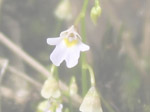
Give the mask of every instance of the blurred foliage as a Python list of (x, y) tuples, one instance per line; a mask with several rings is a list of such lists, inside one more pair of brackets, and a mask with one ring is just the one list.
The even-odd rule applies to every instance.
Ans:
[(122, 75), (123, 80), (122, 85), (122, 90), (124, 91), (122, 91), (124, 98), (123, 96), (123, 101), (127, 102), (126, 105), (123, 105), (127, 108), (129, 108), (129, 111), (132, 112), (136, 111), (136, 105), (139, 109), (140, 105), (139, 103), (138, 105), (138, 101), (140, 102), (139, 94), (138, 94), (140, 90), (139, 89), (141, 84), (141, 80), (138, 72), (132, 62), (132, 60), (128, 59), (127, 59), (125, 67), (123, 77)]
[[(88, 62), (93, 66), (96, 75), (97, 87), (101, 92), (103, 96), (106, 100), (109, 105), (117, 112), (150, 112), (150, 45), (150, 41), (144, 41), (149, 39), (150, 36), (145, 36), (145, 32), (148, 31), (146, 25), (149, 25), (149, 21), (146, 21), (147, 13), (146, 13), (149, 9), (148, 0), (100, 0), (102, 11), (100, 18), (98, 18), (96, 27), (94, 26), (90, 19), (90, 10), (94, 3), (92, 0), (89, 3), (88, 12), (85, 23), (86, 23), (86, 32), (88, 44), (90, 44), (91, 50), (88, 54)], [(63, 30), (72, 25), (75, 18), (69, 21), (59, 21), (55, 16), (54, 12), (57, 6), (60, 2), (60, 0), (0, 0), (0, 31), (7, 35), (9, 38), (42, 64), (48, 69), (51, 67), (46, 67), (51, 64), (49, 60), (49, 54), (53, 49), (55, 47), (49, 47), (46, 43), (46, 37), (59, 37), (59, 31)], [(30, 84), (25, 85), (22, 83), (27, 83), (25, 80), (17, 79), (17, 82), (12, 72), (7, 71), (3, 78), (2, 82), (2, 86), (7, 86), (12, 93), (14, 97), (17, 96), (18, 91), (17, 91), (16, 87), (25, 88), (30, 94), (24, 99), (26, 99), (23, 103), (19, 103), (14, 99), (8, 97), (2, 97), (2, 111), (5, 112), (31, 112), (35, 111), (38, 104), (42, 99), (37, 88)], [(4, 57), (8, 59), (10, 63), (10, 65), (14, 66), (19, 70), (27, 74), (42, 84), (45, 78), (35, 71), (30, 67), (19, 59), (16, 55), (11, 52), (4, 46), (0, 43), (0, 57)], [(78, 84), (79, 92), (81, 94), (81, 75), (80, 77), (81, 72), (79, 69), (80, 65), (74, 68), (69, 70), (65, 67), (63, 62), (59, 69), (59, 76), (65, 83), (69, 82), (72, 75), (75, 75)], [(71, 0), (72, 7), (72, 15), (76, 15), (80, 12), (82, 5), (82, 1), (78, 0)], [(125, 47), (125, 41), (123, 38), (123, 34), (126, 29), (130, 35), (129, 42)], [(104, 106), (102, 101), (102, 105), (104, 112), (107, 112), (107, 107)], [(129, 52), (131, 45), (133, 48), (133, 52)], [(134, 51), (138, 58), (132, 56)], [(147, 52), (147, 55), (145, 56), (144, 52)], [(66, 112), (70, 111), (67, 108)], [(76, 107), (75, 110), (79, 110)], [(145, 44), (146, 48), (143, 47)], [(17, 83), (17, 86), (14, 85)], [(148, 8), (147, 10), (146, 4)]]

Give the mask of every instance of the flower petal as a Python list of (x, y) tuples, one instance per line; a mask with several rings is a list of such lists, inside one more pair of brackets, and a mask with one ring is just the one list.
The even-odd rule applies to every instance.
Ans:
[(61, 103), (58, 108), (57, 107), (56, 112), (62, 112), (63, 106)]
[(66, 30), (61, 32), (60, 35), (60, 37), (68, 37), (68, 34), (76, 32), (75, 31), (73, 24), (71, 27)]
[(58, 37), (56, 38), (48, 38), (47, 40), (47, 44), (52, 45), (57, 45), (61, 40), (62, 39)]
[(53, 97), (53, 98), (57, 98), (56, 99), (60, 97), (61, 95), (61, 93), (59, 89), (58, 89), (54, 92)]
[(73, 25), (66, 30), (68, 32), (74, 32), (75, 30), (74, 25)]
[(60, 37), (67, 37), (65, 36), (69, 33), (67, 31), (63, 31), (60, 33)]
[(75, 67), (73, 66), (77, 65), (80, 54), (80, 48), (79, 50), (77, 46), (76, 46), (72, 48), (67, 49), (69, 50), (68, 51), (66, 59), (65, 59), (67, 67), (70, 68)]
[(56, 80), (57, 79), (52, 78), (54, 77), (49, 77), (44, 83), (43, 87), (42, 88), (41, 93), (42, 97), (44, 97), (46, 99), (52, 98), (50, 97), (57, 98), (61, 96), (61, 94), (59, 88), (59, 86)]
[(99, 96), (95, 87), (91, 87), (85, 96), (79, 109), (81, 112), (102, 112), (102, 109)]
[(65, 58), (67, 53), (67, 49), (63, 43), (62, 41), (60, 44), (59, 42), (58, 46), (57, 44), (53, 52), (51, 53), (50, 58), (50, 59), (54, 65), (59, 66), (60, 66), (60, 65), (63, 61)]
[(89, 46), (81, 42), (79, 45), (79, 46), (80, 51), (84, 52), (82, 51), (87, 51), (91, 48)]

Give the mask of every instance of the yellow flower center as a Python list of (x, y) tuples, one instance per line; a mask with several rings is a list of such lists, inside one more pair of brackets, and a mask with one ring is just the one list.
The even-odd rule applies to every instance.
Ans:
[(78, 42), (77, 38), (76, 40), (71, 40), (71, 42), (68, 38), (64, 38), (64, 41), (66, 45), (68, 48), (73, 46), (77, 44)]

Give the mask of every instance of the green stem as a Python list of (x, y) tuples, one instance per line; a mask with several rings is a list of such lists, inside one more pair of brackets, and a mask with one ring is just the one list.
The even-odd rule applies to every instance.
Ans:
[(85, 22), (85, 17), (81, 19), (81, 31), (82, 41), (85, 42), (86, 42), (86, 35)]
[(82, 10), (85, 14), (86, 12), (86, 11), (89, 0), (84, 0), (84, 2)]
[(82, 95), (83, 97), (86, 93), (88, 89), (87, 88), (87, 79), (86, 70), (82, 68)]
[[(60, 31), (62, 24), (62, 20), (59, 20), (58, 18), (57, 22), (54, 35), (58, 35), (59, 30)], [(54, 70), (53, 76), (55, 73), (55, 77), (58, 81), (59, 80), (58, 69), (59, 68), (54, 65), (51, 66), (55, 69)]]
[(54, 74), (56, 68), (54, 64), (53, 63), (50, 70), (51, 74)]
[[(86, 93), (88, 89), (87, 86), (87, 78), (86, 71), (87, 70), (83, 69), (83, 66), (82, 69), (82, 95), (83, 97)], [(85, 26), (85, 18), (82, 18), (81, 21), (81, 35), (84, 43), (86, 41), (86, 37)], [(81, 58), (82, 66), (85, 64), (86, 64), (86, 58), (85, 60), (86, 55), (83, 53), (81, 56)]]
[(76, 19), (74, 23), (75, 26), (77, 26), (83, 17), (84, 19), (85, 17), (86, 11), (89, 0), (84, 0), (84, 3), (82, 9), (80, 13)]
[(58, 71), (58, 69), (53, 63), (50, 70), (50, 73), (58, 80), (59, 80)]
[(55, 77), (58, 81), (59, 80), (58, 69), (58, 67), (56, 67), (55, 70)]
[(69, 106), (70, 112), (73, 112), (72, 101), (71, 97), (70, 96), (69, 94)]
[[(77, 25), (81, 20), (81, 35), (84, 43), (86, 40), (86, 36), (85, 23), (85, 19), (86, 11), (88, 3), (89, 0), (84, 0), (84, 2), (81, 13), (79, 15), (77, 18), (76, 22), (75, 20), (75, 25)], [(87, 90), (87, 78), (86, 71), (87, 70), (83, 69), (83, 66), (86, 62), (85, 54), (83, 54), (81, 55), (82, 69), (82, 96), (84, 96), (86, 94)]]

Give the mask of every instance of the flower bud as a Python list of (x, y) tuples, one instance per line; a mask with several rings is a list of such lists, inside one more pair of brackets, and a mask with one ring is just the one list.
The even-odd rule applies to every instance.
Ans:
[(37, 112), (42, 112), (46, 110), (44, 109), (46, 109), (48, 105), (48, 101), (46, 100), (47, 101), (43, 101), (39, 103), (37, 108)]
[(40, 103), (39, 104), (37, 108), (37, 112), (62, 112), (63, 106), (63, 105), (58, 102), (54, 101), (53, 102), (48, 100), (44, 101), (43, 101)]
[(55, 78), (51, 77), (49, 77), (44, 83), (44, 84), (42, 88), (41, 93), (42, 97), (46, 98), (47, 99), (51, 98), (51, 97), (55, 98), (59, 98), (61, 94), (61, 92), (60, 92), (58, 83)]
[(91, 10), (90, 16), (92, 20), (92, 21), (95, 25), (97, 22), (98, 17), (101, 15), (101, 8), (98, 0), (95, 0), (95, 5)]
[(95, 87), (94, 86), (90, 88), (88, 92), (84, 98), (79, 110), (82, 112), (103, 112), (102, 109), (99, 96), (97, 91)]
[(72, 96), (76, 94), (78, 90), (78, 89), (75, 77), (72, 77), (71, 82), (69, 88), (69, 92), (70, 96)]
[(55, 14), (57, 18), (64, 20), (70, 20), (72, 18), (71, 9), (71, 5), (70, 0), (62, 0), (58, 5), (55, 11)]

